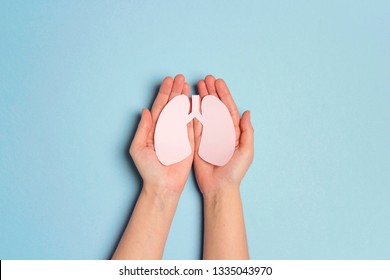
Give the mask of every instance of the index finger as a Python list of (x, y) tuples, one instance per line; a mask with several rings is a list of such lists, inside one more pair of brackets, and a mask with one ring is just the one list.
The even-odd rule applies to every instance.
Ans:
[(160, 114), (163, 109), (168, 102), (171, 91), (173, 84), (173, 80), (172, 78), (168, 76), (163, 81), (161, 85), (158, 93), (153, 104), (151, 109), (152, 123), (152, 127), (147, 138), (147, 143), (152, 144), (154, 143), (154, 137), (155, 125)]
[(173, 80), (172, 78), (168, 76), (163, 81), (161, 85), (158, 93), (152, 106), (151, 111), (153, 122), (154, 123), (156, 122), (161, 112), (165, 106), (168, 102), (169, 98), (172, 88), (173, 84)]

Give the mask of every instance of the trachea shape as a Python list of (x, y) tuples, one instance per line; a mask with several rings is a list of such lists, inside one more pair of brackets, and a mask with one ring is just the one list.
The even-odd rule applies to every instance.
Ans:
[(202, 124), (203, 128), (199, 147), (198, 154), (204, 160), (216, 166), (222, 166), (228, 163), (234, 152), (235, 148), (235, 131), (233, 122), (228, 109), (218, 98), (212, 95), (208, 95), (203, 98), (201, 103), (199, 95), (192, 95), (192, 108), (190, 114), (190, 99), (185, 95), (182, 94), (175, 97), (165, 106), (160, 115), (157, 122), (154, 137), (156, 154), (161, 163), (165, 165), (170, 165), (181, 161), (188, 157), (191, 153), (191, 146), (188, 138), (187, 123), (194, 118), (198, 119)]

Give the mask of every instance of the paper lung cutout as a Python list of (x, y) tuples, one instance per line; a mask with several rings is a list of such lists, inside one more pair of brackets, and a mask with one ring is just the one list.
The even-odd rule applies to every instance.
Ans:
[[(233, 155), (235, 148), (235, 129), (229, 112), (226, 106), (216, 97), (212, 95), (205, 96), (200, 103), (199, 95), (192, 95), (192, 109), (190, 115), (190, 101), (188, 97), (182, 94), (175, 97), (165, 106), (161, 113), (157, 122), (154, 136), (155, 140), (155, 148), (157, 156), (161, 163), (165, 165), (170, 165), (182, 161), (191, 154), (191, 146), (188, 138), (187, 123), (196, 118), (201, 122), (203, 126), (200, 144), (198, 154), (204, 160), (214, 165), (221, 166), (225, 165)], [(202, 112), (200, 112), (200, 104), (201, 106)]]

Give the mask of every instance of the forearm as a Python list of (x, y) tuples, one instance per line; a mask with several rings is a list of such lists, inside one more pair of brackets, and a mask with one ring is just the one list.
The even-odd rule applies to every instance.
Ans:
[(208, 196), (204, 195), (204, 214), (205, 218), (204, 239), (204, 259), (248, 259), (249, 257), (244, 219), (241, 199), (238, 185), (231, 188), (226, 187), (224, 191)]
[(115, 252), (112, 259), (161, 259), (173, 217), (176, 210), (180, 194), (168, 191), (160, 192), (148, 191), (154, 189), (144, 186), (139, 197), (127, 227)]

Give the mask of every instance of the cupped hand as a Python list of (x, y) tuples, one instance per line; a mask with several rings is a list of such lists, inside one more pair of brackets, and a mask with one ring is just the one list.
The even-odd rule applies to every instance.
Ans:
[(166, 77), (161, 84), (159, 91), (150, 111), (147, 109), (143, 109), (141, 119), (137, 130), (129, 151), (144, 182), (144, 186), (156, 192), (165, 191), (172, 191), (181, 194), (189, 174), (193, 160), (194, 142), (193, 120), (187, 124), (189, 138), (192, 150), (192, 154), (184, 160), (178, 163), (169, 166), (165, 166), (158, 160), (154, 146), (154, 134), (156, 123), (161, 112), (166, 104), (173, 98), (178, 95), (183, 94), (189, 96), (190, 92), (190, 85), (186, 83), (183, 75), (178, 75), (173, 79), (170, 77)]
[(245, 111), (241, 118), (235, 103), (225, 82), (221, 79), (216, 79), (209, 74), (205, 79), (198, 82), (198, 91), (201, 98), (209, 95), (213, 95), (219, 98), (227, 107), (231, 115), (235, 129), (236, 135), (236, 146), (234, 154), (228, 163), (223, 166), (215, 166), (203, 160), (197, 153), (201, 139), (202, 125), (198, 120), (194, 120), (194, 138), (195, 142), (194, 167), (196, 179), (199, 187), (203, 195), (212, 195), (221, 191), (238, 188), (242, 179), (253, 160), (254, 154), (254, 131), (250, 119), (250, 111)]

